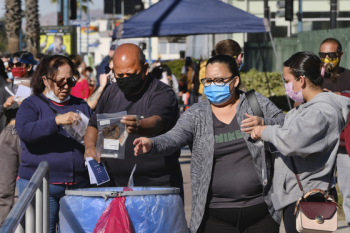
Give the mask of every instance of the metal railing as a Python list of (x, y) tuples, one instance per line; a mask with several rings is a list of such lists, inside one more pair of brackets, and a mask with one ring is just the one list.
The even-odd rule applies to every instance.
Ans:
[[(0, 233), (7, 233), (11, 232), (22, 233), (48, 233), (49, 231), (49, 166), (48, 162), (44, 161), (39, 164), (39, 165), (32, 177), (20, 196), (17, 202), (12, 209), (6, 219), (3, 223), (0, 229)], [(22, 220), (24, 215), (25, 213), (25, 221)]]

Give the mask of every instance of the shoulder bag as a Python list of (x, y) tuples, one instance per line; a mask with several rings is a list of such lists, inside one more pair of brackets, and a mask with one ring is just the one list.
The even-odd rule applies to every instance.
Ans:
[[(295, 207), (296, 221), (296, 228), (298, 232), (303, 233), (330, 233), (337, 230), (337, 209), (338, 205), (335, 201), (333, 196), (330, 195), (331, 183), (334, 171), (334, 167), (333, 167), (327, 191), (326, 192), (320, 189), (313, 189), (308, 191), (305, 195), (302, 184), (299, 177), (297, 173), (295, 162), (293, 157), (291, 157), (292, 166), (297, 180), (298, 185), (303, 195), (297, 202)], [(308, 202), (307, 200), (310, 196), (316, 194), (321, 194), (324, 198), (324, 202)]]

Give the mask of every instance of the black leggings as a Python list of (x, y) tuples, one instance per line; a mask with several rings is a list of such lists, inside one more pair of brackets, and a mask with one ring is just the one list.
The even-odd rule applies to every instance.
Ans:
[(205, 215), (199, 230), (198, 229), (197, 233), (279, 233), (279, 225), (274, 221), (269, 212), (266, 204), (262, 203), (254, 206), (242, 208), (210, 208), (206, 210)]
[[(299, 233), (296, 229), (296, 216), (294, 215), (295, 207), (295, 203), (289, 205), (283, 209), (283, 219), (286, 233)], [(324, 200), (323, 196), (321, 194), (321, 196), (317, 194), (312, 197), (308, 198), (308, 201), (315, 202), (323, 202)], [(336, 202), (338, 202), (338, 198), (336, 189), (334, 188), (332, 188), (330, 192), (331, 194), (334, 198)]]

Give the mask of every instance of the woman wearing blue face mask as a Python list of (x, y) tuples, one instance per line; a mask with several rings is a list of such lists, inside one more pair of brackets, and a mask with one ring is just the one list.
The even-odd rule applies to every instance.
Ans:
[(2, 131), (0, 135), (0, 214), (0, 225), (4, 221), (11, 209), (14, 203), (15, 183), (21, 154), (20, 141), (16, 132), (15, 126), (16, 116), (17, 112), (22, 101), (14, 97), (20, 84), (25, 84), (29, 85), (30, 78), (33, 72), (33, 66), (37, 64), (32, 54), (25, 51), (14, 53), (11, 58), (9, 65), (15, 78), (12, 82), (8, 83), (0, 88), (0, 117), (5, 116), (6, 120), (6, 126)]
[(55, 232), (56, 226), (58, 222), (59, 202), (60, 198), (65, 196), (65, 189), (85, 187), (88, 183), (88, 174), (84, 159), (84, 146), (73, 139), (69, 135), (62, 127), (64, 125), (71, 125), (82, 119), (77, 113), (77, 109), (90, 118), (93, 113), (87, 103), (83, 100), (70, 95), (71, 89), (77, 82), (73, 77), (74, 64), (69, 58), (59, 55), (55, 55), (42, 60), (36, 69), (30, 84), (34, 95), (24, 100), (17, 114), (16, 123), (16, 128), (20, 139), (23, 150), (18, 175), (17, 185), (20, 196), (28, 183), (41, 161), (48, 161), (50, 168), (50, 232)]
[[(255, 93), (264, 114), (265, 118), (260, 118), (252, 115), (252, 110), (244, 93), (238, 90), (240, 83), (239, 72), (234, 57), (225, 55), (218, 55), (208, 60), (206, 70), (206, 77), (201, 80), (205, 86), (204, 92), (208, 99), (194, 105), (183, 114), (174, 128), (165, 134), (151, 139), (142, 137), (134, 141), (135, 149), (135, 155), (146, 153), (157, 154), (165, 156), (182, 147), (189, 145), (192, 152), (191, 167), (192, 203), (191, 232), (217, 233), (224, 232), (266, 232), (270, 233), (279, 232), (279, 225), (281, 218), (281, 213), (274, 210), (270, 197), (271, 191), (271, 183), (263, 184), (262, 171), (262, 161), (263, 149), (249, 139), (249, 134), (253, 127), (259, 125), (282, 125), (284, 121), (284, 113), (266, 98), (260, 94)], [(268, 177), (271, 182), (270, 172), (272, 161), (267, 158)]]

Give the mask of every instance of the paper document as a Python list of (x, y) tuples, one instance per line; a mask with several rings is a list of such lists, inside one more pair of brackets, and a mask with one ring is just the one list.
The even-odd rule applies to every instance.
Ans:
[(30, 87), (25, 86), (23, 85), (19, 85), (14, 100), (17, 101), (23, 101), (23, 100), (31, 95), (31, 91)]
[(100, 185), (109, 181), (110, 181), (110, 179), (104, 165), (102, 161), (99, 163), (92, 158), (90, 157), (86, 158), (86, 159), (88, 170), (89, 175), (90, 179), (90, 184), (95, 184)]

